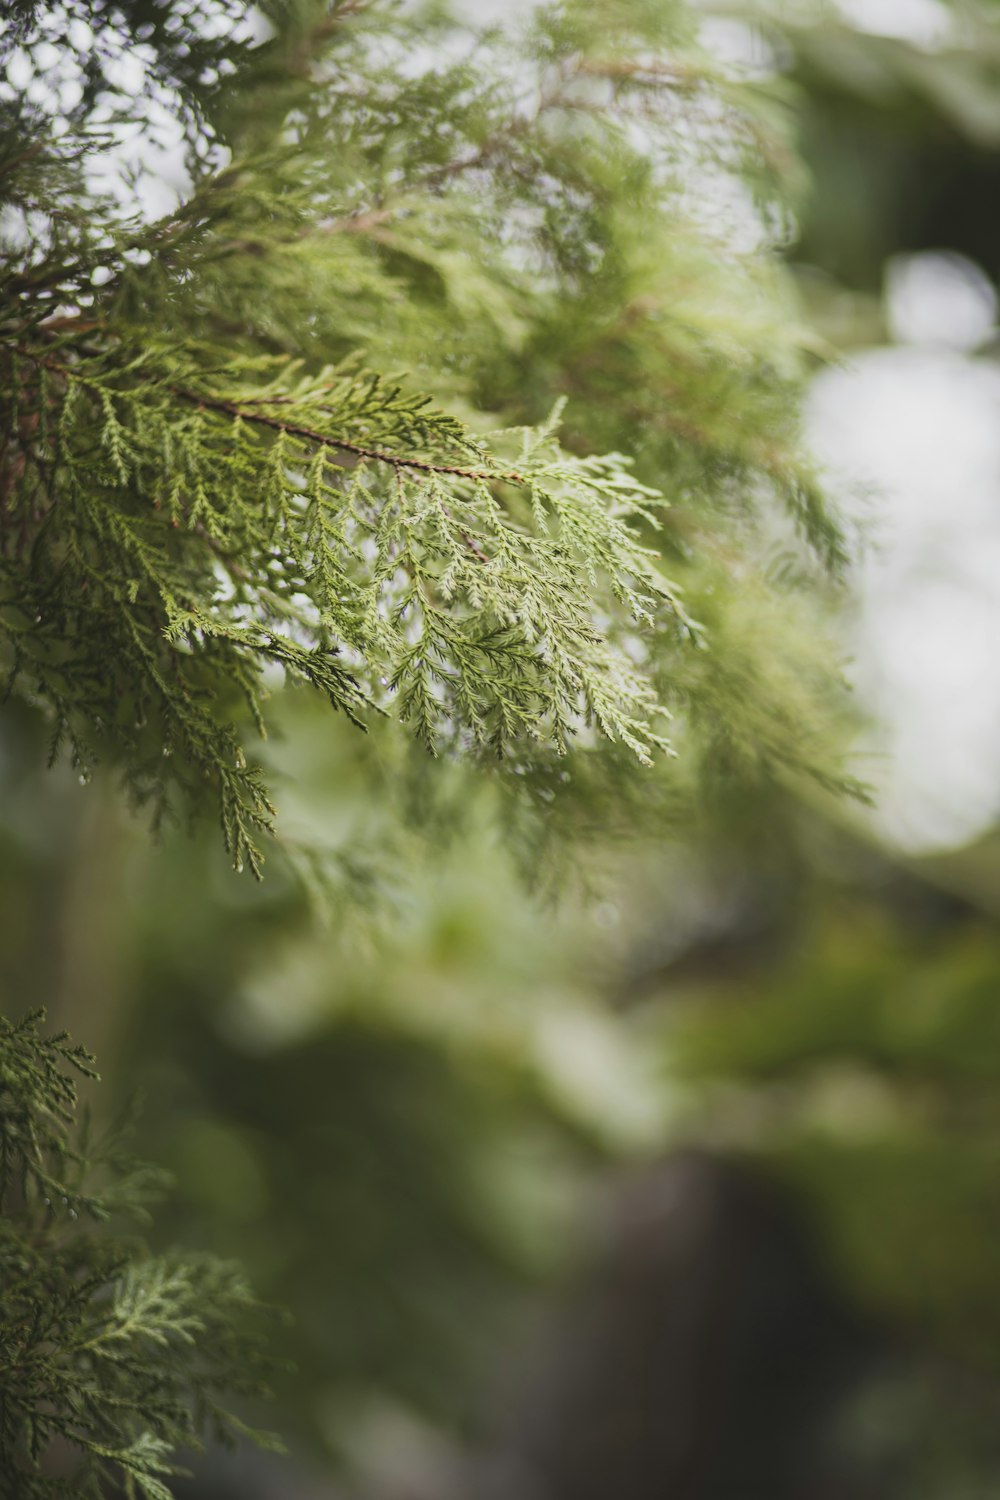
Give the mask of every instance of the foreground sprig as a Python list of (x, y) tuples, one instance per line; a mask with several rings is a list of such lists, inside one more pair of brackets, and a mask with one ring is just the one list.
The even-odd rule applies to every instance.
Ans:
[(263, 733), (261, 678), (269, 666), (312, 684), (361, 728), (372, 711), (396, 711), (433, 753), (448, 745), (503, 756), (524, 739), (564, 752), (571, 737), (594, 729), (646, 761), (661, 746), (656, 692), (623, 644), (629, 630), (694, 630), (637, 529), (656, 525), (663, 498), (633, 477), (624, 458), (573, 458), (558, 449), (554, 422), (520, 434), (510, 461), (422, 397), (350, 367), (307, 372), (295, 361), (257, 357), (218, 366), (198, 347), (109, 340), (101, 347), (67, 334), (20, 345), (10, 357), (17, 459), (0, 506), (0, 628), (9, 653), (8, 690), (24, 684), (55, 712), (54, 754), (65, 739), (84, 774), (108, 750), (126, 763), (135, 793), (165, 798), (173, 781), (208, 780), (218, 791), (226, 840), (237, 865), (260, 870), (259, 832), (270, 827), (272, 808), (259, 771), (249, 763), (233, 718), (239, 693)]
[(8, 1500), (97, 1500), (116, 1495), (170, 1500), (169, 1476), (178, 1474), (177, 1451), (200, 1448), (205, 1437), (231, 1442), (244, 1435), (273, 1444), (265, 1435), (252, 1432), (222, 1404), (223, 1397), (261, 1395), (266, 1363), (257, 1331), (261, 1310), (237, 1267), (208, 1256), (150, 1255), (135, 1237), (135, 1225), (146, 1218), (145, 1204), (161, 1184), (155, 1170), (122, 1158), (112, 1140), (93, 1140), (86, 1117), (78, 1119), (74, 1072), (94, 1079), (93, 1059), (64, 1035), (42, 1034), (43, 1013), (35, 1012), (16, 1024), (0, 1016), (0, 1496)]

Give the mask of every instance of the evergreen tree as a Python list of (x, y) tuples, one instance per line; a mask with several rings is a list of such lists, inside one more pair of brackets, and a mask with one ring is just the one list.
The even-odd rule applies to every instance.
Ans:
[[(752, 529), (780, 500), (827, 563), (842, 562), (843, 547), (795, 443), (798, 351), (768, 253), (741, 253), (690, 195), (709, 167), (722, 187), (752, 183), (772, 216), (779, 199), (767, 165), (782, 151), (769, 114), (700, 56), (684, 5), (561, 6), (539, 12), (524, 36), (478, 35), (433, 11), (348, 3), (275, 7), (269, 41), (256, 43), (241, 6), (16, 6), (3, 107), (3, 648), (8, 685), (51, 715), (53, 757), (65, 746), (85, 779), (101, 757), (118, 762), (135, 797), (158, 806), (214, 790), (234, 864), (257, 870), (274, 810), (246, 730), (264, 731), (263, 689), (274, 671), (311, 684), (360, 726), (384, 712), (404, 720), (426, 745), (531, 770), (598, 734), (647, 763), (666, 748), (666, 717), (678, 708), (739, 740), (741, 696), (672, 577), (696, 570), (704, 591), (752, 595), (764, 548)], [(166, 118), (186, 143), (190, 188), (174, 211), (151, 223), (108, 185), (121, 132), (151, 145)], [(810, 760), (808, 716), (750, 693), (752, 750), (773, 764)]]
[[(505, 817), (539, 836), (570, 806), (605, 824), (636, 805), (674, 815), (704, 774), (737, 768), (744, 782), (803, 772), (824, 786), (848, 785), (830, 749), (830, 701), (837, 680), (800, 584), (837, 576), (847, 552), (798, 442), (796, 406), (809, 355), (776, 255), (795, 182), (781, 100), (736, 79), (699, 48), (697, 23), (683, 0), (566, 0), (500, 32), (460, 22), (441, 7), (295, 0), (254, 9), (232, 0), (17, 3), (2, 42), (7, 82), (0, 87), (0, 442), (0, 656), (7, 689), (47, 718), (52, 759), (67, 754), (85, 781), (106, 761), (157, 818), (214, 801), (235, 867), (259, 872), (274, 816), (262, 742), (270, 693), (283, 681), (308, 685), (398, 754), (397, 719), (421, 747), (405, 774), (426, 778), (427, 750), (494, 782)], [(204, 1408), (184, 1406), (205, 1348), (225, 1347), (226, 1297), (211, 1325), (195, 1326), (209, 1282), (183, 1273), (172, 1343), (144, 1331), (152, 1405), (112, 1428), (84, 1428), (65, 1402), (70, 1360), (4, 1438), (24, 1468), (32, 1463), (31, 1424), (84, 1448), (87, 1494), (113, 1484), (154, 1495), (174, 1444), (192, 1437)], [(104, 1242), (74, 1231), (75, 1253), (98, 1266), (90, 1294), (105, 1308), (157, 1263), (104, 1259)], [(175, 208), (153, 215), (145, 160), (163, 135), (183, 147), (187, 183)], [(118, 1399), (120, 1367), (88, 1368), (95, 1403)], [(17, 1046), (41, 1049), (30, 1030), (3, 1033), (0, 1056), (17, 1070)], [(20, 1304), (30, 1322), (45, 1304), (30, 1274)], [(83, 1302), (67, 1321), (67, 1349), (87, 1322), (94, 1308)], [(32, 1232), (46, 1244), (56, 1233), (35, 1202)], [(59, 1173), (42, 1162), (27, 1186)], [(51, 1114), (55, 1095), (28, 1104)]]

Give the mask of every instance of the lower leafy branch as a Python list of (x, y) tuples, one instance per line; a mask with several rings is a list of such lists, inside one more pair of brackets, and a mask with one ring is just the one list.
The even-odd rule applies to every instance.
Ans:
[(237, 1267), (206, 1255), (152, 1255), (134, 1233), (162, 1182), (156, 1170), (121, 1157), (114, 1137), (96, 1141), (86, 1116), (78, 1112), (74, 1072), (95, 1078), (92, 1059), (63, 1035), (42, 1034), (43, 1012), (15, 1023), (0, 1017), (0, 1497), (4, 1500), (171, 1500), (170, 1478), (183, 1472), (177, 1456), (213, 1440), (230, 1443), (243, 1436), (272, 1447), (277, 1440), (248, 1428), (225, 1404), (232, 1397), (260, 1397), (271, 1362), (264, 1350), (260, 1328), (262, 1311)]

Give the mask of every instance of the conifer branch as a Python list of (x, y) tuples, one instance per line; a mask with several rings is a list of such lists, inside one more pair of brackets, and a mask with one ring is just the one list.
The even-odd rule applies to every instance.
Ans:
[[(214, 92), (165, 30), (150, 77), (169, 81), (192, 153), (193, 190), (171, 215), (146, 225), (96, 189), (85, 163), (95, 149), (91, 100), (55, 139), (36, 106), (11, 114), (0, 189), (21, 216), (0, 293), (0, 691), (22, 694), (51, 718), (53, 755), (65, 750), (84, 779), (101, 759), (119, 766), (132, 796), (162, 817), (213, 793), (234, 864), (258, 871), (274, 808), (247, 736), (265, 730), (265, 692), (274, 668), (313, 687), (360, 728), (382, 712), (402, 720), (429, 751), (531, 766), (606, 739), (647, 764), (668, 748), (660, 728), (686, 699), (687, 653), (711, 641), (688, 612), (657, 545), (689, 577), (734, 546), (752, 579), (755, 515), (778, 502), (833, 569), (843, 564), (843, 541), (795, 444), (795, 344), (769, 318), (769, 260), (726, 256), (678, 205), (678, 188), (699, 152), (725, 171), (764, 150), (744, 98), (687, 47), (683, 20), (626, 5), (614, 36), (574, 0), (539, 10), (527, 46), (497, 33), (433, 73), (412, 73), (410, 21), (366, 4), (291, 14), (265, 46), (219, 44), (235, 78)], [(568, 453), (538, 405), (572, 392)], [(24, 24), (25, 47), (58, 45), (41, 7)], [(685, 525), (665, 527), (666, 492), (683, 498)], [(485, 441), (488, 402), (510, 427)], [(373, 372), (403, 366), (416, 372), (404, 387)], [(208, 162), (224, 135), (230, 160), (214, 170)], [(620, 448), (640, 453), (642, 478)], [(629, 133), (642, 120), (642, 151)]]
[[(395, 469), (409, 469), (424, 473), (452, 476), (471, 480), (508, 482), (523, 487), (529, 482), (515, 470), (475, 468), (426, 460), (363, 445), (254, 410), (254, 402), (271, 405), (292, 404), (294, 397), (273, 395), (245, 399), (241, 404), (177, 386), (170, 386), (171, 392), (181, 400), (191, 403), (201, 409), (221, 412), (231, 417), (303, 439), (312, 444), (345, 452), (362, 459), (385, 464)], [(72, 367), (18, 344), (14, 346), (18, 354), (34, 363), (71, 380), (75, 374)], [(101, 351), (90, 349), (89, 353), (100, 356)]]
[(165, 1481), (180, 1473), (179, 1453), (201, 1448), (207, 1436), (230, 1442), (248, 1435), (273, 1448), (277, 1440), (249, 1428), (221, 1404), (223, 1397), (260, 1398), (276, 1363), (263, 1353), (260, 1328), (263, 1311), (235, 1267), (207, 1256), (150, 1255), (136, 1238), (135, 1228), (149, 1221), (147, 1205), (163, 1191), (162, 1174), (121, 1154), (121, 1129), (96, 1142), (79, 1116), (74, 1073), (95, 1080), (94, 1059), (64, 1034), (44, 1035), (40, 1010), (15, 1023), (0, 1015), (0, 1496), (5, 1500), (102, 1500), (121, 1493), (171, 1500)]

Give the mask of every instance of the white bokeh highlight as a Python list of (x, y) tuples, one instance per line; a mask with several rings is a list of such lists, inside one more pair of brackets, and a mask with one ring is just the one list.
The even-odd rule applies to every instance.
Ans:
[(963, 256), (952, 252), (926, 252), (918, 254), (897, 255), (888, 262), (885, 275), (886, 311), (890, 335), (897, 342), (965, 351), (976, 349), (994, 334), (997, 315), (997, 296), (992, 284), (980, 267)]
[[(849, 631), (855, 683), (872, 725), (863, 737), (861, 771), (875, 785), (878, 799), (874, 817), (884, 835), (908, 852), (929, 852), (959, 845), (985, 831), (1000, 815), (1000, 367), (966, 357), (932, 336), (924, 346), (886, 348), (864, 353), (849, 368), (829, 369), (815, 381), (808, 409), (809, 436), (851, 513), (868, 530), (868, 549), (857, 578), (857, 604)], [(932, 332), (944, 325), (949, 288), (929, 275), (921, 282), (928, 305), (919, 308), (915, 280), (903, 278), (905, 308), (889, 306), (890, 322)]]
[(835, 0), (837, 10), (853, 27), (868, 34), (908, 41), (920, 47), (933, 48), (946, 42), (954, 27), (954, 18), (947, 5), (940, 0)]

